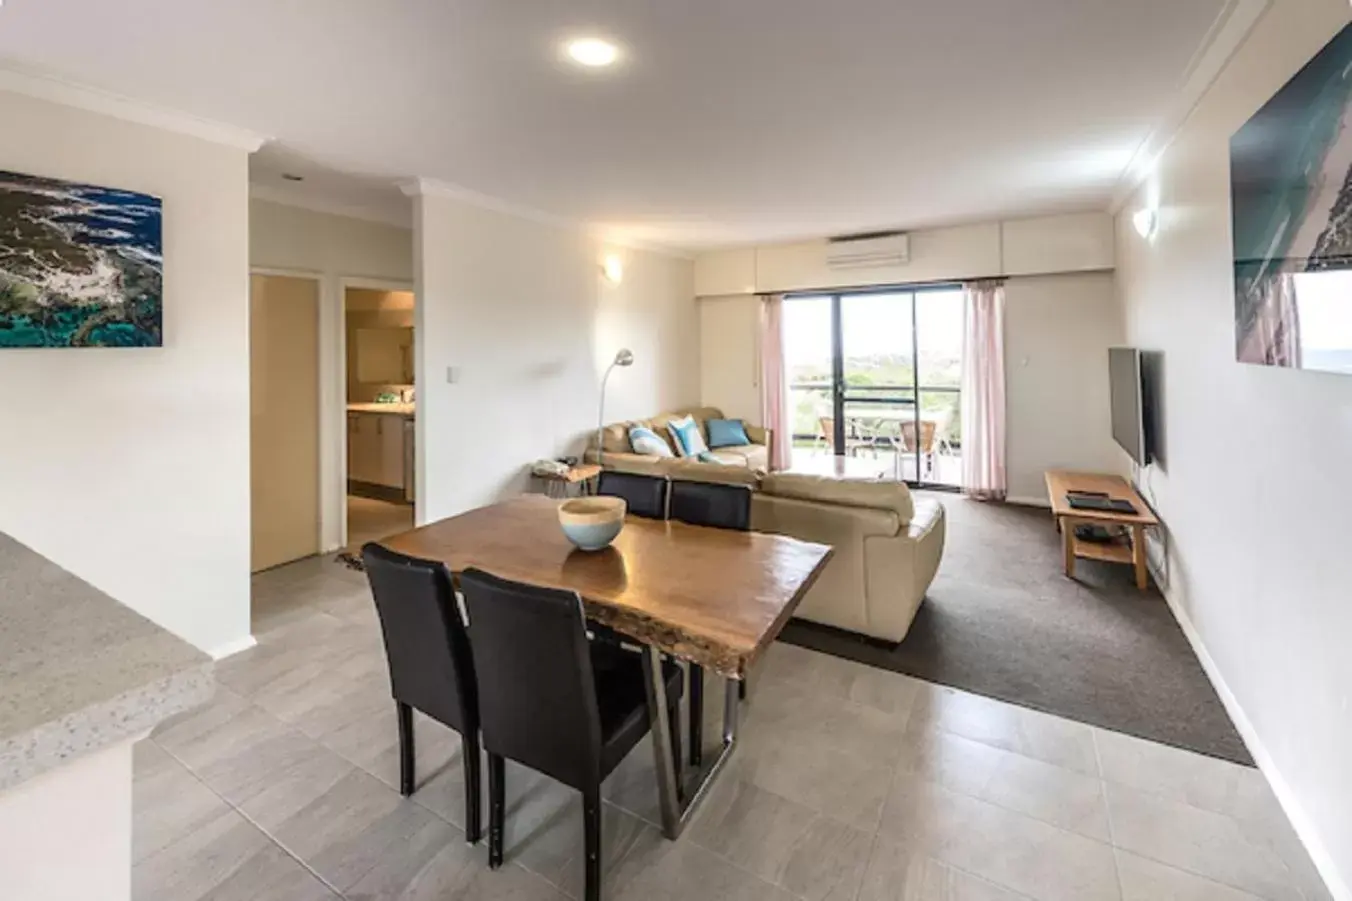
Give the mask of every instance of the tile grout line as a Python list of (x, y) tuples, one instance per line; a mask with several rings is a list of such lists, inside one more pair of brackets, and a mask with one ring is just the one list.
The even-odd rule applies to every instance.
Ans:
[(1103, 805), (1108, 828), (1109, 841), (1119, 897), (1125, 899), (1126, 891), (1119, 861), (1119, 849), (1117, 842), (1111, 806), (1108, 800), (1106, 771), (1103, 765), (1102, 754), (1099, 744), (1098, 732), (1096, 728), (1091, 727), (1090, 735), (1095, 757), (1095, 761), (1099, 774), (1098, 785), (1099, 795)]
[[(252, 818), (248, 814), (218, 792), (208, 784), (184, 761), (179, 758), (173, 751), (154, 741), (153, 735), (150, 740), (181, 767), (192, 778), (255, 829), (271, 844), (277, 848), (308, 872), (340, 899), (347, 899), (346, 894), (331, 883)], [(222, 879), (212, 886), (212, 892), (221, 884)], [(245, 865), (242, 865), (228, 875), (232, 875)]]

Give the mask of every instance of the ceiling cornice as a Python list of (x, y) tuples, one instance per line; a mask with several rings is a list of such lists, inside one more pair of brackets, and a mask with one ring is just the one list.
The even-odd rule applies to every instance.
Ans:
[(347, 204), (289, 190), (278, 186), (250, 183), (249, 194), (251, 198), (281, 205), (299, 208), (312, 212), (349, 218), (407, 229), (412, 229), (411, 216), (398, 216), (393, 212), (372, 207)]
[(1115, 214), (1127, 203), (1140, 185), (1149, 177), (1162, 154), (1174, 141), (1207, 91), (1271, 5), (1272, 0), (1228, 0), (1201, 43), (1188, 68), (1184, 82), (1158, 124), (1137, 149), (1113, 191), (1109, 211)]
[(437, 197), (460, 201), (472, 206), (507, 214), (552, 226), (568, 228), (581, 228), (581, 223), (531, 207), (481, 193), (453, 183), (424, 177), (420, 177), (401, 182), (400, 189), (410, 197), (422, 196)]
[(197, 138), (252, 153), (270, 138), (256, 132), (154, 105), (130, 98), (69, 82), (46, 75), (26, 72), (8, 65), (0, 68), (0, 90), (23, 95)]
[(579, 230), (608, 245), (647, 252), (683, 260), (694, 259), (691, 252), (615, 236), (602, 227), (571, 219), (481, 193), (450, 182), (423, 177), (418, 177), (402, 182), (399, 187), (409, 197), (436, 197), (458, 201), (473, 206), (560, 228)]

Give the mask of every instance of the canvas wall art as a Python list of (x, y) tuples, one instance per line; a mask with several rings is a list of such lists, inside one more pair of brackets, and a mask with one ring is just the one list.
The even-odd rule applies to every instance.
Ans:
[(1352, 25), (1341, 31), (1232, 137), (1230, 149), (1235, 281), (1236, 358), (1245, 363), (1352, 373)]
[(162, 345), (162, 204), (158, 198), (139, 193), (8, 172), (0, 172), (0, 348), (107, 347), (154, 347)]

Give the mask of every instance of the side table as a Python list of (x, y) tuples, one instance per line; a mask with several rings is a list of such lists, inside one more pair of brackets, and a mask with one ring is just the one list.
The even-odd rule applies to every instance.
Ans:
[(573, 495), (574, 491), (583, 496), (593, 494), (596, 487), (596, 482), (602, 470), (601, 466), (594, 464), (580, 463), (559, 474), (533, 474), (534, 478), (544, 483), (544, 492), (547, 496), (555, 498), (565, 498)]

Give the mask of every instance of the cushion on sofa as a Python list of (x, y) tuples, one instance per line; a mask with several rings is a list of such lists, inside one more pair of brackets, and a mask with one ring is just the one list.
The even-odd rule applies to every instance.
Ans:
[(671, 479), (721, 484), (742, 485), (757, 488), (761, 480), (761, 474), (745, 467), (714, 463), (705, 463), (692, 459), (681, 459), (671, 462), (666, 469), (666, 473)]
[(751, 444), (746, 432), (744, 424), (741, 420), (711, 419), (706, 422), (709, 449), (745, 446)]
[(909, 523), (915, 513), (910, 491), (904, 483), (894, 481), (860, 480), (789, 473), (776, 473), (765, 476), (761, 489), (769, 494), (798, 499), (894, 511), (902, 523)]
[(764, 472), (768, 470), (768, 448), (762, 445), (753, 444), (745, 446), (720, 448), (710, 452), (723, 463), (729, 463)]
[(667, 425), (667, 430), (680, 456), (685, 457), (696, 457), (709, 450), (698, 424), (691, 416), (671, 420)]
[(667, 458), (674, 456), (671, 448), (665, 439), (647, 427), (641, 426), (634, 426), (629, 431), (630, 444), (635, 454)]

